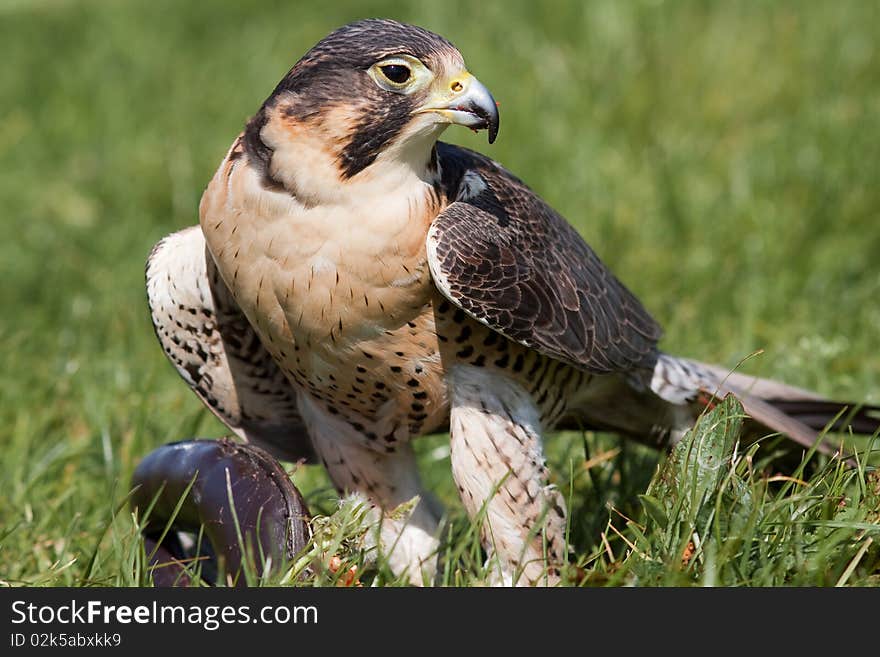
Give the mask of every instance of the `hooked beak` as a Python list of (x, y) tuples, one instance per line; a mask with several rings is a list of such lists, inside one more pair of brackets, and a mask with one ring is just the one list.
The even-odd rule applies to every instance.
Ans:
[(449, 123), (461, 125), (475, 130), (488, 129), (488, 140), (490, 144), (495, 141), (499, 127), (499, 115), (497, 105), (489, 90), (470, 73), (465, 72), (456, 76), (443, 85), (439, 93), (434, 94), (418, 112), (432, 112), (441, 116)]

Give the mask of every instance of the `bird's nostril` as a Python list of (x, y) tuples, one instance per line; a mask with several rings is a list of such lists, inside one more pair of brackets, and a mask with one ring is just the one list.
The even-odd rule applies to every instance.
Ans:
[(458, 93), (462, 91), (463, 90), (463, 86), (461, 82), (457, 80), (451, 83), (451, 89), (454, 93)]

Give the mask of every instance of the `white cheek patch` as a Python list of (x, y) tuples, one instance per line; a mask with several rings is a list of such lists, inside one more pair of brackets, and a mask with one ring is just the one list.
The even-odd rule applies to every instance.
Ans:
[(487, 189), (487, 185), (481, 176), (473, 170), (469, 170), (464, 175), (461, 181), (457, 200), (464, 201), (470, 200), (478, 196)]

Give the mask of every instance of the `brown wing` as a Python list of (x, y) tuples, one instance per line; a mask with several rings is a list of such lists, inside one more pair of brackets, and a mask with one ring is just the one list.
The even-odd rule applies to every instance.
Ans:
[(253, 442), (286, 460), (313, 459), (311, 442), (298, 412), (296, 394), (235, 302), (219, 275), (209, 254), (200, 228), (196, 226), (170, 235), (159, 242), (149, 256), (146, 271), (147, 294), (154, 328), (165, 353), (180, 375), (212, 412), (241, 438)]
[(467, 150), (441, 143), (437, 145), (444, 194), (453, 201), (434, 221), (429, 232), (427, 246), (432, 275), (441, 292), (470, 316), (509, 338), (549, 356), (595, 373), (622, 372), (654, 368), (661, 329), (639, 302), (604, 265), (575, 229), (517, 178), (489, 159)]

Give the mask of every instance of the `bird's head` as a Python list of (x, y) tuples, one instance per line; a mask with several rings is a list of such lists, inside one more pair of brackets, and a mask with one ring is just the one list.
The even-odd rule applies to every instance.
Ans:
[(314, 174), (333, 175), (340, 184), (362, 176), (381, 163), (429, 171), (432, 160), (432, 149), (440, 133), (451, 123), (488, 131), (490, 143), (494, 141), (500, 123), (496, 104), (488, 89), (467, 71), (461, 53), (446, 39), (421, 28), (389, 20), (370, 19), (349, 24), (329, 34), (303, 56), (278, 85), (246, 129), (246, 143), (252, 158), (262, 161), (270, 177), (290, 187), (301, 189)]

